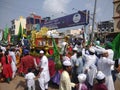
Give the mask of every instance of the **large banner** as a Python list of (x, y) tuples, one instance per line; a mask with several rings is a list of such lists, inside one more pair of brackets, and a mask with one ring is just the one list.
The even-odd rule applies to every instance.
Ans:
[(79, 11), (75, 13), (62, 17), (51, 20), (47, 22), (44, 22), (43, 25), (40, 25), (46, 27), (50, 29), (57, 29), (69, 27), (81, 25), (87, 25), (89, 22), (89, 12), (86, 10), (82, 11)]

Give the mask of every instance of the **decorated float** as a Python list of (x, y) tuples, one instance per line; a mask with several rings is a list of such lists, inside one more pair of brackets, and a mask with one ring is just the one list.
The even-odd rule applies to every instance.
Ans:
[(62, 45), (63, 42), (67, 42), (68, 41), (68, 37), (66, 36), (61, 36), (57, 33), (55, 31), (47, 30), (49, 29), (45, 27), (43, 28), (38, 32), (35, 30), (34, 29), (31, 33), (31, 47), (37, 49), (37, 50), (41, 50), (41, 49), (45, 50), (47, 56), (49, 60), (49, 67), (50, 71), (51, 81), (59, 85), (60, 75), (62, 70), (62, 66), (61, 62), (62, 63), (60, 59), (60, 56), (61, 52), (64, 48)]
[(48, 30), (48, 28), (44, 27), (42, 28), (41, 29), (38, 33), (36, 30), (33, 30), (31, 33), (31, 47), (33, 48), (40, 49), (44, 49), (45, 50), (47, 55), (52, 55), (53, 53), (53, 38), (55, 42), (57, 47), (59, 50), (60, 52), (61, 47), (61, 43), (67, 41), (68, 37), (66, 36), (60, 36), (57, 32)]

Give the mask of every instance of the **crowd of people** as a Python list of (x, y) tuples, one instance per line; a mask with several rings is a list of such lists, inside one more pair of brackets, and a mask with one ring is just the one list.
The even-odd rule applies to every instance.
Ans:
[[(46, 52), (44, 48), (40, 50), (35, 49), (31, 49), (17, 45), (18, 46), (5, 46), (7, 47), (0, 46), (0, 82), (4, 81), (8, 83), (18, 75), (23, 76), (25, 79), (27, 84), (28, 90), (35, 90), (35, 85), (36, 87), (35, 80), (37, 79), (39, 83), (39, 87), (43, 90), (48, 90), (49, 83), (53, 78), (53, 77), (57, 79), (57, 83), (59, 87), (59, 90), (116, 90), (114, 84), (114, 83), (119, 77), (120, 68), (119, 64), (120, 60), (118, 58), (118, 60), (113, 60), (114, 52), (111, 48), (111, 47), (110, 43), (106, 43), (105, 47), (102, 47), (102, 43), (99, 42), (87, 44), (83, 42), (76, 43), (72, 44), (70, 43), (65, 42), (61, 43), (63, 44), (62, 48), (60, 52), (60, 60), (62, 64), (62, 69), (60, 70), (59, 77), (58, 78), (58, 74), (55, 73), (59, 71), (58, 70), (56, 71), (55, 67), (55, 63), (53, 57), (52, 59), (46, 56)], [(117, 61), (117, 65), (116, 62), (116, 61)]]
[[(71, 66), (71, 71), (70, 75), (71, 79), (71, 83), (74, 83), (74, 88), (72, 84), (71, 87), (73, 89), (67, 89), (70, 84), (69, 83), (67, 87), (66, 85), (66, 89), (60, 89), (60, 90), (117, 90), (114, 84), (116, 80), (116, 78), (119, 78), (119, 65), (120, 63), (118, 63), (120, 60), (120, 59), (116, 60), (113, 60), (114, 55), (114, 51), (112, 49), (112, 44), (110, 42), (104, 43), (104, 47), (102, 46), (103, 44), (98, 41), (94, 42), (96, 43), (91, 43), (87, 45), (85, 45), (81, 43), (74, 45), (73, 50), (72, 49), (73, 53), (69, 58), (68, 60), (67, 53), (64, 57), (63, 55), (64, 59), (66, 56), (66, 60), (70, 61), (71, 65), (69, 63), (69, 66)], [(79, 78), (80, 78), (79, 75), (80, 75), (83, 74), (83, 76), (86, 76), (86, 80), (85, 78), (84, 83), (86, 86), (82, 88), (82, 86), (79, 85), (79, 89), (78, 89), (78, 85), (75, 85), (81, 82)], [(66, 82), (70, 80), (65, 80)], [(117, 63), (115, 62), (118, 61)], [(116, 66), (117, 64), (117, 68)], [(67, 76), (66, 74), (65, 76)], [(84, 79), (83, 77), (82, 79)], [(87, 85), (87, 89), (86, 87)], [(62, 77), (62, 74), (61, 75)]]

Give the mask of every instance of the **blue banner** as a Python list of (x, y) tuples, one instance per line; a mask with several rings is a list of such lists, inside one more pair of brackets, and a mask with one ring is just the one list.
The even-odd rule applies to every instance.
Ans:
[(47, 21), (49, 22), (44, 22), (43, 25), (40, 26), (44, 26), (50, 29), (57, 29), (69, 27), (81, 25), (87, 25), (89, 22), (89, 12), (86, 10), (82, 11), (79, 11), (75, 13), (62, 17), (51, 20)]

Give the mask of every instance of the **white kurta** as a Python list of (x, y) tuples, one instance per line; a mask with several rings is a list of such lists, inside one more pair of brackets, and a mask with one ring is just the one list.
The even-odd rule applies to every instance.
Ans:
[(84, 70), (87, 69), (89, 69), (91, 65), (95, 64), (97, 59), (96, 55), (85, 55), (84, 60), (85, 58)]
[[(108, 53), (108, 57), (106, 57), (110, 59), (113, 60), (114, 55), (114, 51), (111, 49), (107, 49)], [(111, 68), (111, 70), (114, 70), (114, 65), (112, 65)]]
[(29, 89), (30, 90), (31, 90), (31, 87), (33, 87), (33, 90), (35, 90), (35, 80), (34, 82), (35, 75), (31, 72), (25, 75), (25, 79), (27, 80), (27, 86)]
[(109, 90), (116, 90), (114, 88), (113, 77), (112, 79), (111, 69), (111, 65), (114, 65), (115, 62), (112, 60), (105, 57), (101, 57), (99, 61), (98, 59), (98, 65), (97, 63), (98, 67), (98, 70), (102, 71), (106, 76), (106, 80), (105, 83), (108, 89)]
[(72, 64), (72, 67), (74, 67), (76, 62), (77, 57), (77, 53), (74, 53), (71, 57), (70, 59)]
[(12, 58), (12, 62), (11, 65), (13, 73), (12, 78), (16, 77), (15, 76), (15, 75), (17, 68), (16, 63), (17, 65), (16, 61), (16, 57), (14, 52), (12, 51), (10, 51), (9, 54)]
[(108, 57), (106, 57), (110, 59), (113, 60), (114, 52), (112, 49), (107, 49), (108, 53)]
[(10, 50), (9, 54), (12, 58), (12, 59), (16, 65), (16, 59), (15, 52), (11, 51)]
[(43, 68), (42, 72), (40, 73), (40, 77), (38, 79), (41, 89), (44, 90), (48, 88), (48, 86), (44, 86), (45, 84), (48, 85), (48, 82), (50, 79), (49, 69), (48, 64), (48, 58), (44, 55), (41, 59), (41, 66), (40, 64), (41, 68)]
[(87, 69), (87, 72), (88, 78), (87, 78), (90, 85), (93, 86), (93, 81), (97, 72), (97, 68), (95, 64), (97, 59), (96, 55), (94, 54), (95, 55), (84, 54), (84, 57), (83, 55), (85, 62), (83, 69), (84, 74)]
[(97, 72), (97, 68), (96, 65), (92, 64), (90, 67), (90, 70), (88, 72), (88, 81), (91, 86), (93, 86), (94, 82), (94, 78), (95, 78)]
[(71, 82), (69, 74), (67, 71), (63, 71), (61, 75), (60, 83), (59, 88), (59, 90), (72, 90), (72, 87), (76, 86), (75, 85), (75, 84)]

